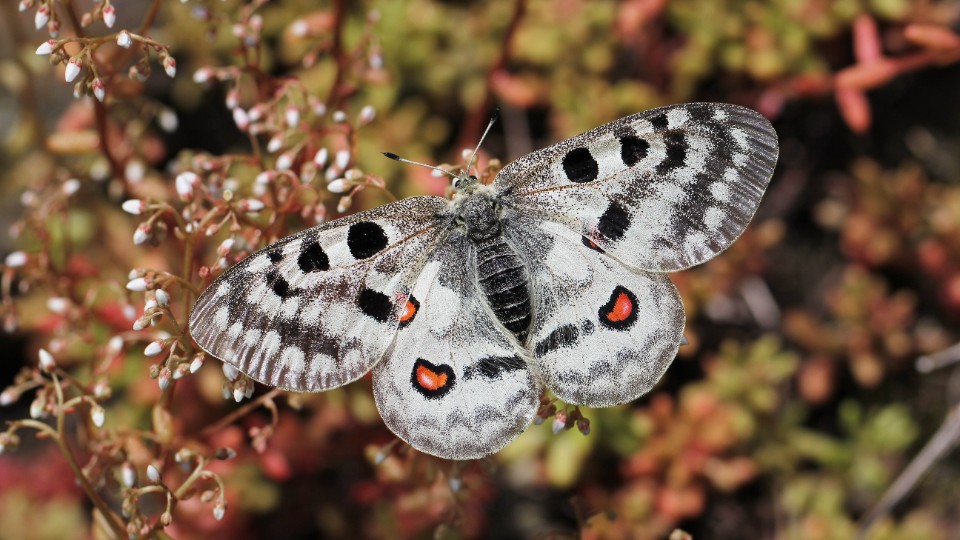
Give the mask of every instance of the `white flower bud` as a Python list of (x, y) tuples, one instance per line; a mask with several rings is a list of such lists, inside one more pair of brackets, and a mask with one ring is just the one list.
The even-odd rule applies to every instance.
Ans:
[(158, 114), (158, 124), (165, 132), (170, 133), (174, 132), (178, 128), (179, 122), (178, 118), (175, 112), (170, 109), (165, 108)]
[(365, 125), (370, 123), (375, 117), (375, 110), (373, 106), (367, 105), (362, 108), (359, 114), (358, 119), (358, 123), (361, 125)]
[(248, 213), (254, 213), (258, 212), (263, 209), (265, 205), (262, 201), (255, 199), (244, 199), (238, 204), (238, 208), (241, 212)]
[(274, 153), (282, 147), (284, 140), (284, 136), (281, 134), (277, 134), (270, 139), (267, 144), (266, 148), (269, 153)]
[(28, 260), (28, 256), (25, 252), (21, 251), (14, 251), (7, 256), (5, 261), (6, 266), (13, 268), (20, 267), (24, 266)]
[(67, 180), (62, 184), (61, 189), (64, 194), (68, 196), (72, 195), (78, 191), (81, 186), (80, 181), (74, 178), (72, 178)]
[(143, 277), (139, 277), (131, 280), (126, 284), (126, 288), (131, 291), (140, 292), (146, 291), (150, 287), (151, 283), (149, 283), (147, 279)]
[(352, 204), (352, 197), (348, 195), (340, 198), (337, 208), (337, 212), (342, 213), (347, 211)]
[(213, 70), (208, 67), (204, 67), (195, 71), (193, 75), (192, 79), (195, 83), (200, 84), (204, 83), (210, 80), (213, 75)]
[(114, 6), (109, 4), (103, 7), (102, 13), (104, 24), (109, 28), (113, 27), (116, 21), (116, 15)]
[(131, 36), (127, 30), (123, 30), (118, 33), (116, 40), (117, 45), (122, 48), (130, 48), (132, 44), (132, 40)]
[(121, 208), (126, 212), (133, 215), (140, 215), (146, 210), (147, 204), (145, 201), (137, 199), (130, 199), (122, 202)]
[(9, 387), (0, 392), (0, 406), (7, 406), (17, 401), (21, 395), (20, 391), (14, 387)]
[(194, 187), (199, 184), (199, 178), (197, 174), (190, 171), (186, 171), (176, 176), (175, 183), (176, 190), (181, 200), (185, 202), (189, 202), (193, 199), (194, 191)]
[(68, 62), (65, 68), (65, 82), (72, 82), (79, 74), (81, 70), (82, 62), (79, 58), (73, 56)]
[(105, 411), (103, 407), (97, 404), (91, 406), (90, 416), (92, 421), (96, 427), (102, 427), (104, 423), (105, 419)]
[(341, 150), (336, 153), (334, 162), (335, 166), (341, 169), (346, 169), (346, 168), (350, 162), (351, 158), (350, 152), (347, 150)]
[(165, 72), (170, 78), (174, 78), (176, 74), (176, 61), (172, 56), (168, 56), (163, 59), (162, 64)]
[(134, 158), (129, 160), (125, 166), (124, 173), (127, 179), (134, 183), (138, 183), (143, 180), (146, 170), (145, 164), (140, 159)]
[(135, 486), (137, 479), (136, 471), (134, 466), (128, 462), (124, 462), (121, 468), (121, 481), (125, 487), (131, 487)]
[(106, 355), (111, 357), (115, 356), (120, 353), (124, 342), (122, 336), (113, 336), (108, 342), (106, 348)]
[(233, 107), (233, 118), (238, 128), (242, 131), (246, 131), (250, 125), (250, 121), (248, 113), (240, 107)]
[(35, 14), (35, 27), (38, 31), (45, 25), (46, 25), (49, 20), (50, 13), (49, 8), (46, 4), (39, 6)]
[(148, 479), (154, 483), (158, 483), (160, 480), (160, 471), (154, 464), (149, 464), (146, 470)]
[(204, 362), (204, 354), (197, 354), (191, 362), (189, 366), (189, 371), (192, 373), (196, 373), (202, 366)]
[(333, 113), (332, 118), (335, 123), (342, 123), (346, 121), (347, 117), (346, 113), (342, 110), (338, 110)]
[(290, 151), (282, 154), (277, 158), (276, 162), (276, 166), (277, 170), (284, 171), (289, 170), (297, 153)]
[(239, 377), (240, 373), (234, 365), (224, 362), (222, 365), (222, 370), (225, 377), (230, 381), (235, 381)]
[(213, 510), (213, 514), (216, 520), (218, 521), (222, 520), (225, 514), (226, 502), (220, 499), (216, 504)]
[(325, 166), (328, 159), (329, 152), (328, 152), (327, 148), (320, 148), (316, 153), (313, 159), (313, 161), (318, 167), (322, 168)]
[(155, 292), (155, 298), (159, 305), (165, 306), (169, 304), (170, 296), (165, 290), (161, 289), (157, 289)]
[(338, 178), (327, 184), (327, 189), (332, 193), (340, 194), (346, 191), (348, 187), (344, 178)]
[(302, 19), (298, 19), (291, 24), (290, 30), (292, 34), (296, 37), (302, 38), (307, 36), (309, 31), (309, 27), (308, 22)]
[(285, 110), (285, 118), (287, 125), (291, 127), (295, 127), (299, 125), (300, 113), (298, 108), (294, 106), (288, 106)]
[(147, 357), (155, 356), (163, 351), (164, 343), (159, 340), (152, 342), (148, 344), (144, 351), (144, 355)]
[(150, 239), (149, 225), (146, 223), (141, 223), (135, 230), (133, 237), (133, 243), (136, 245), (140, 245), (146, 242)]
[(51, 54), (53, 47), (57, 43), (56, 40), (47, 40), (40, 45), (36, 50), (36, 54), (42, 56)]
[(242, 401), (244, 397), (244, 390), (241, 385), (237, 385), (233, 390), (233, 396), (234, 400), (238, 403)]
[(39, 366), (42, 372), (48, 373), (53, 370), (56, 366), (56, 364), (52, 354), (45, 349), (41, 348), (39, 351)]
[(105, 86), (102, 80), (96, 77), (91, 84), (91, 88), (95, 98), (100, 102), (104, 102), (105, 98)]
[(68, 308), (70, 303), (68, 299), (61, 297), (52, 297), (47, 299), (47, 307), (50, 311), (54, 313), (61, 314), (65, 313)]

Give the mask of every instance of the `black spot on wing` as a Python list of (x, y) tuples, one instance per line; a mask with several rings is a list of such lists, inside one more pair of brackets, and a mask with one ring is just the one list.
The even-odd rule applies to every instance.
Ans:
[(553, 351), (560, 348), (570, 347), (576, 344), (580, 337), (580, 330), (575, 324), (566, 324), (555, 329), (543, 339), (536, 344), (534, 352), (536, 357), (540, 358)]
[(266, 275), (267, 284), (276, 295), (283, 299), (285, 299), (296, 295), (296, 291), (291, 289), (288, 282), (282, 277), (276, 268), (271, 268)]
[(665, 135), (666, 149), (666, 156), (657, 167), (657, 172), (660, 174), (668, 173), (678, 168), (683, 167), (686, 159), (687, 149), (687, 143), (685, 135), (679, 132), (672, 132)]
[(478, 376), (482, 376), (489, 379), (499, 378), (503, 373), (526, 369), (526, 363), (518, 356), (513, 356), (490, 356), (482, 358), (474, 364), (467, 367), (464, 371), (464, 379), (466, 380)]
[(357, 304), (359, 308), (363, 313), (377, 321), (382, 323), (386, 322), (390, 319), (393, 309), (393, 305), (388, 296), (380, 292), (364, 288), (360, 293), (357, 299)]
[(347, 240), (348, 247), (352, 256), (357, 259), (365, 259), (370, 257), (377, 253), (386, 247), (388, 242), (387, 236), (383, 228), (378, 224), (373, 222), (363, 221), (351, 225), (348, 231)]
[(655, 130), (660, 131), (665, 130), (668, 126), (668, 119), (665, 113), (660, 113), (650, 119), (650, 121)]
[(630, 216), (624, 208), (615, 201), (611, 203), (600, 217), (597, 228), (599, 233), (610, 240), (617, 240), (622, 237), (631, 224)]
[(598, 176), (599, 172), (599, 167), (597, 162), (593, 157), (588, 149), (584, 147), (580, 147), (572, 150), (567, 153), (563, 159), (562, 164), (565, 173), (569, 181), (577, 183), (583, 183), (595, 180)]
[(300, 268), (304, 273), (329, 270), (329, 258), (316, 239), (312, 239), (305, 242), (302, 246), (301, 251), (298, 257), (298, 264)]
[(276, 249), (267, 253), (268, 258), (272, 264), (277, 264), (282, 260), (283, 256), (280, 249)]
[(625, 136), (620, 138), (621, 148), (621, 159), (626, 166), (633, 166), (646, 157), (650, 144), (645, 140), (635, 136)]

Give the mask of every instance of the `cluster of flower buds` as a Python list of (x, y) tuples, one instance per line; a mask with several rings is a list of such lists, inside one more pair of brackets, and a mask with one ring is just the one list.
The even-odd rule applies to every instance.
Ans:
[(579, 407), (574, 407), (572, 411), (568, 411), (568, 407), (558, 410), (554, 400), (545, 396), (541, 398), (541, 404), (534, 419), (534, 424), (539, 425), (543, 423), (548, 419), (553, 417), (551, 428), (554, 434), (558, 434), (563, 431), (569, 430), (575, 426), (582, 434), (587, 435), (590, 433), (590, 421), (582, 415)]

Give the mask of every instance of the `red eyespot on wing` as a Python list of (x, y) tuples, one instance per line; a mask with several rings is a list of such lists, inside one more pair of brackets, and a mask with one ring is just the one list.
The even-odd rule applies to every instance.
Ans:
[(601, 324), (611, 329), (620, 330), (624, 330), (629, 328), (634, 324), (637, 319), (636, 307), (637, 299), (635, 295), (630, 291), (622, 286), (618, 286), (613, 290), (607, 303), (600, 308), (599, 313), (599, 320)]
[(603, 253), (603, 249), (598, 246), (594, 241), (590, 239), (586, 236), (582, 236), (582, 244), (592, 250)]
[(443, 373), (437, 373), (422, 365), (417, 367), (417, 376), (418, 384), (423, 388), (430, 391), (435, 391), (445, 386), (447, 382), (447, 374)]
[(613, 322), (621, 322), (627, 319), (632, 314), (634, 307), (633, 303), (625, 292), (620, 292), (616, 299), (613, 307), (607, 315), (607, 319)]
[(411, 295), (408, 299), (401, 314), (399, 320), (401, 329), (411, 323), (415, 317), (419, 309), (420, 305), (419, 301), (415, 297)]
[(452, 368), (448, 365), (444, 364), (437, 365), (423, 359), (417, 359), (414, 364), (411, 376), (411, 381), (414, 389), (427, 398), (438, 398), (449, 392), (454, 385), (455, 381), (455, 375)]

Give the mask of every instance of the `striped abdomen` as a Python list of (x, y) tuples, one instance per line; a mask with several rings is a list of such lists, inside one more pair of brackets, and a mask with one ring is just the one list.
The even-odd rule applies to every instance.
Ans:
[(479, 285), (487, 300), (488, 304), (500, 322), (509, 330), (515, 334), (521, 343), (525, 342), (531, 319), (531, 309), (527, 270), (517, 254), (500, 234), (488, 238), (473, 241), (476, 251), (476, 266)]

